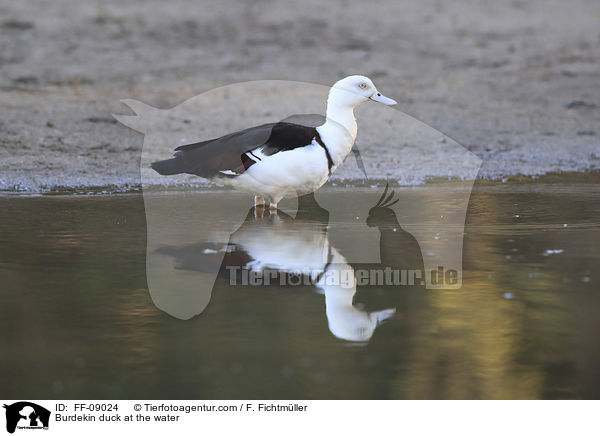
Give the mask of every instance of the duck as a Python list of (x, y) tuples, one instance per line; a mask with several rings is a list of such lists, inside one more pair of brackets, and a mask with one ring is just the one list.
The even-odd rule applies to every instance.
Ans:
[(284, 120), (252, 127), (216, 138), (177, 147), (172, 158), (153, 162), (150, 167), (160, 175), (193, 174), (254, 195), (255, 207), (265, 207), (268, 200), (270, 210), (276, 211), (280, 200), (287, 197), (298, 197), (312, 193), (323, 186), (352, 150), (357, 134), (357, 124), (353, 110), (362, 103), (372, 101), (388, 105), (398, 104), (395, 100), (381, 94), (370, 78), (360, 75), (352, 75), (335, 82), (328, 92), (325, 122), (315, 127)]

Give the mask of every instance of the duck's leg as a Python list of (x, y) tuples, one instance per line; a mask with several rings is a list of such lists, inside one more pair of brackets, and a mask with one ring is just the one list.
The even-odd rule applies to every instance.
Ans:
[(283, 199), (283, 194), (282, 196), (276, 195), (278, 196), (269, 196), (269, 205), (270, 213), (277, 216), (278, 202)]
[(254, 203), (255, 207), (259, 206), (263, 206), (264, 207), (266, 203), (264, 197), (262, 196), (255, 195), (254, 199)]
[(264, 214), (265, 208), (264, 206), (257, 206), (253, 208), (254, 210), (254, 216), (255, 220), (262, 219), (264, 218)]
[(256, 195), (254, 199), (254, 213), (255, 219), (262, 219), (264, 216), (265, 207), (266, 203), (264, 198), (265, 197)]

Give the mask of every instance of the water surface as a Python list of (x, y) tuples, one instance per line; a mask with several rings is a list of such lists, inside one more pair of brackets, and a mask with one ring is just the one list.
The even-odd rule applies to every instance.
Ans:
[[(0, 325), (3, 334), (0, 375), (3, 398), (309, 398), (400, 398), (598, 398), (600, 394), (600, 316), (598, 261), (600, 196), (594, 184), (531, 184), (527, 185), (476, 186), (470, 200), (465, 227), (462, 288), (458, 290), (427, 290), (422, 286), (359, 286), (350, 302), (357, 316), (393, 309), (361, 342), (339, 338), (330, 324), (335, 315), (326, 310), (327, 293), (314, 287), (232, 286), (223, 274), (215, 283), (209, 305), (201, 314), (188, 320), (178, 319), (159, 309), (149, 294), (146, 279), (146, 222), (142, 195), (24, 197), (11, 194), (0, 198)], [(380, 209), (369, 227), (381, 231), (381, 265), (418, 265), (422, 260), (409, 234), (392, 240), (393, 218)], [(282, 211), (277, 219), (288, 219), (290, 238), (315, 237), (328, 228), (313, 213), (309, 230), (291, 207)], [(175, 268), (194, 274), (198, 253), (191, 242), (164, 254), (171, 257)], [(196, 197), (206, 204), (206, 215), (230, 201), (250, 201), (243, 195), (208, 191)], [(366, 218), (344, 223), (348, 238), (363, 238)], [(427, 195), (427, 190), (396, 188), (397, 198)], [(329, 193), (334, 201), (351, 201), (357, 193), (341, 190)], [(352, 243), (342, 248), (332, 245), (343, 258), (352, 260)], [(353, 270), (365, 266), (348, 260)], [(249, 226), (258, 225), (250, 213)], [(263, 225), (269, 231), (268, 212)]]

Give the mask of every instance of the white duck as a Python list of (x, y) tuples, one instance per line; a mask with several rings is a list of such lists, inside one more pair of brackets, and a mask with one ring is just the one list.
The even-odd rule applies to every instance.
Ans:
[(317, 127), (311, 127), (284, 121), (253, 127), (218, 138), (177, 147), (173, 158), (155, 162), (151, 165), (154, 170), (163, 175), (187, 173), (219, 181), (255, 195), (255, 205), (265, 205), (265, 198), (269, 200), (271, 209), (277, 209), (277, 204), (282, 198), (301, 196), (315, 191), (323, 185), (352, 149), (357, 133), (357, 126), (353, 110), (361, 103), (371, 100), (388, 105), (397, 104), (394, 100), (381, 94), (370, 79), (364, 76), (353, 75), (336, 82), (329, 91), (325, 123)]

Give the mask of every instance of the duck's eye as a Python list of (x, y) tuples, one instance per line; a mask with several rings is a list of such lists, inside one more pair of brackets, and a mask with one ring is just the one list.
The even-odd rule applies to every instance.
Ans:
[(364, 89), (368, 86), (367, 85), (366, 83), (361, 83), (357, 86), (359, 86), (359, 88)]

